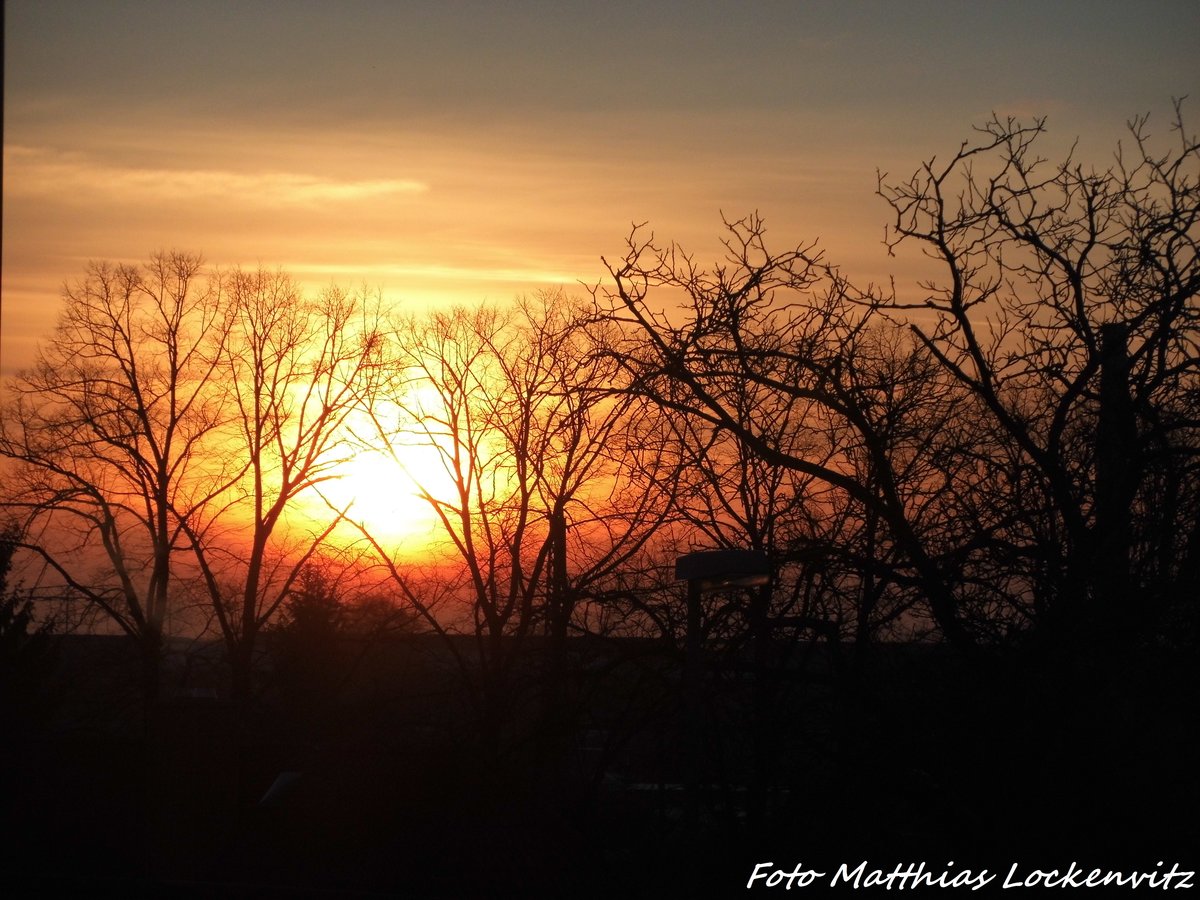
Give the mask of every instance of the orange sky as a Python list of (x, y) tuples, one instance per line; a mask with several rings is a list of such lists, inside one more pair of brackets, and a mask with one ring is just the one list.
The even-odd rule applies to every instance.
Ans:
[(61, 2), (9, 0), (5, 8), (2, 374), (28, 363), (34, 340), (54, 324), (59, 286), (92, 258), (138, 261), (160, 247), (199, 251), (212, 263), (280, 266), (310, 285), (367, 283), (402, 309), (457, 301), (502, 300), (552, 284), (592, 283), (601, 277), (600, 255), (618, 256), (631, 222), (649, 221), (657, 233), (713, 255), (722, 211), (734, 218), (758, 210), (780, 248), (820, 237), (833, 259), (861, 279), (912, 275), (913, 260), (887, 261), (880, 244), (887, 210), (873, 195), (876, 167), (905, 174), (931, 153), (951, 153), (990, 112), (1047, 115), (1058, 147), (1080, 134), (1089, 157), (1104, 163), (1130, 115), (1150, 111), (1164, 127), (1172, 96), (1200, 94), (1194, 36), (1200, 32), (1200, 5), (1191, 2), (1007, 4), (911, 3), (608, 4), (530, 3), (502, 11), (490, 4)]

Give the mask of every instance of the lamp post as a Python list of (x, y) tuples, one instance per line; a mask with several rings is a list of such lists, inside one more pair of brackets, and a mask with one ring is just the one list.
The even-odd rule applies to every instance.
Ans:
[(766, 648), (766, 621), (770, 595), (770, 561), (764, 552), (741, 549), (719, 549), (692, 552), (678, 557), (675, 568), (676, 580), (687, 581), (687, 623), (684, 679), (686, 740), (685, 798), (688, 826), (694, 831), (698, 821), (698, 796), (700, 765), (701, 707), (702, 612), (701, 599), (703, 594), (726, 590), (753, 589), (750, 615), (755, 657), (755, 747), (754, 786), (751, 816), (754, 826), (758, 825), (763, 765), (761, 758), (764, 749), (763, 730), (765, 715), (762, 672)]

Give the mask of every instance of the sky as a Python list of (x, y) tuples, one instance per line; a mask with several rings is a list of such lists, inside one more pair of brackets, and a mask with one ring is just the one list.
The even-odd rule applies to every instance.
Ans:
[(577, 292), (604, 279), (601, 257), (618, 258), (634, 222), (714, 260), (723, 216), (763, 215), (771, 245), (781, 250), (819, 238), (830, 259), (859, 281), (916, 278), (918, 259), (888, 259), (881, 242), (889, 211), (875, 194), (877, 169), (902, 178), (931, 156), (952, 154), (989, 115), (1047, 116), (1049, 156), (1079, 139), (1078, 157), (1106, 166), (1131, 117), (1150, 112), (1152, 132), (1165, 138), (1174, 98), (1191, 95), (1185, 113), (1200, 104), (1200, 4), (1194, 0), (939, 2), (593, 3), (266, 2), (6, 0), (5, 6), (2, 305), (0, 311), (0, 375), (30, 363), (36, 341), (54, 327), (63, 283), (81, 276), (88, 259), (139, 262), (161, 248), (200, 252), (211, 265), (283, 268), (314, 289), (329, 284), (377, 289), (401, 312), (458, 302), (503, 301), (557, 284)]

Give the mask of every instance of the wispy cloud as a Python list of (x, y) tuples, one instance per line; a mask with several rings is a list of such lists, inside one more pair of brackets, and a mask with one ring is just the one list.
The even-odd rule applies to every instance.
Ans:
[(535, 268), (440, 265), (436, 264), (344, 265), (292, 263), (287, 266), (288, 271), (299, 276), (365, 279), (370, 282), (417, 278), (435, 280), (485, 282), (502, 282), (538, 284), (572, 284), (581, 276), (544, 268)]
[(427, 192), (428, 184), (412, 179), (335, 179), (302, 172), (280, 171), (245, 172), (217, 169), (180, 169), (116, 166), (80, 154), (27, 146), (5, 147), (6, 190), (15, 195), (74, 197), (103, 195), (120, 197), (126, 202), (226, 200), (271, 207), (353, 202)]

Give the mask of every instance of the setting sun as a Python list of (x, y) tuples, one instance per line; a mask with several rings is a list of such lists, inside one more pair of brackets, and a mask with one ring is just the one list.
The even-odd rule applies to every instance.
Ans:
[(321, 492), (327, 501), (339, 509), (346, 509), (348, 518), (353, 525), (337, 529), (335, 535), (351, 540), (361, 536), (358, 530), (359, 525), (383, 545), (402, 555), (421, 552), (437, 539), (438, 518), (425, 493), (437, 498), (446, 497), (454, 488), (434, 447), (414, 445), (399, 447), (395, 458), (382, 450), (364, 450), (339, 464), (337, 477), (323, 485)]

